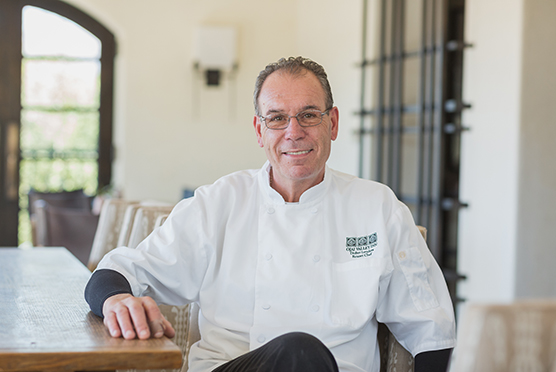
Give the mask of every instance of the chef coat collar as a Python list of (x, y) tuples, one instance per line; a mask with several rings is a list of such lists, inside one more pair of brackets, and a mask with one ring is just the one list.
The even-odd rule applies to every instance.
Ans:
[(259, 181), (260, 187), (264, 190), (263, 194), (270, 199), (273, 203), (280, 204), (296, 204), (305, 205), (312, 204), (319, 201), (323, 198), (330, 183), (330, 174), (328, 166), (325, 164), (325, 173), (323, 181), (307, 190), (302, 194), (298, 203), (286, 203), (282, 196), (274, 189), (270, 185), (270, 172), (271, 166), (269, 161), (267, 160), (259, 172)]

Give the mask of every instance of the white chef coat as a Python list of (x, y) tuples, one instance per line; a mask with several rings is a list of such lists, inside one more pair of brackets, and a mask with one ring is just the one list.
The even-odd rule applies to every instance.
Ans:
[(269, 162), (259, 170), (242, 171), (223, 177), (212, 185), (200, 187), (192, 198), (180, 201), (162, 227), (158, 228), (135, 249), (119, 248), (110, 252), (98, 267), (113, 269), (124, 275), (130, 283), (135, 296), (150, 296), (160, 303), (179, 305), (191, 302), (198, 302), (201, 308), (199, 323), (202, 339), (190, 350), (190, 372), (209, 371), (221, 364), (249, 351), (282, 334), (293, 331), (303, 331), (318, 337), (333, 352), (341, 371), (378, 371), (380, 362), (376, 335), (377, 321), (386, 323), (399, 342), (414, 355), (423, 351), (449, 348), (455, 345), (454, 313), (443, 275), (420, 234), (407, 207), (399, 202), (391, 190), (382, 184), (361, 179), (326, 168), (324, 181), (305, 192), (298, 203), (287, 203), (269, 184)]

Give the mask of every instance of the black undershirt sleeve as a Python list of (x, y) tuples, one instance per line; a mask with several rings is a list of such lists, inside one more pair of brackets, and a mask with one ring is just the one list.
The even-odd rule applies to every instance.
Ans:
[(416, 355), (415, 360), (415, 372), (446, 372), (448, 367), (449, 362), (452, 351), (452, 349), (443, 349), (441, 350), (429, 351), (420, 353)]
[(116, 271), (108, 269), (100, 269), (93, 273), (86, 286), (84, 294), (86, 300), (89, 305), (92, 312), (98, 316), (103, 317), (102, 310), (105, 300), (114, 295), (124, 293), (132, 293), (131, 287), (128, 281), (123, 275)]

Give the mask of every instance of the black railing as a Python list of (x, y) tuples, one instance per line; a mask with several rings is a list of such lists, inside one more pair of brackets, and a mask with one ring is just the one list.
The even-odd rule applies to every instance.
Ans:
[[(465, 277), (457, 273), (457, 229), (458, 211), (468, 205), (459, 200), (459, 144), (461, 136), (468, 128), (461, 123), (461, 112), (471, 106), (462, 101), (461, 90), (463, 51), (468, 45), (463, 40), (464, 0), (422, 0), (417, 4), (421, 6), (421, 12), (408, 12), (408, 6), (416, 6), (414, 0), (381, 0), (378, 13), (380, 18), (375, 38), (377, 54), (367, 57), (369, 30), (368, 0), (363, 0), (364, 10), (362, 60), (358, 65), (361, 69), (361, 106), (356, 114), (360, 116), (360, 127), (356, 132), (360, 140), (359, 172), (361, 177), (367, 175), (375, 180), (388, 184), (403, 202), (409, 205), (417, 223), (428, 228), (427, 241), (430, 249), (444, 271), (454, 301), (459, 301), (456, 295), (456, 283)], [(406, 29), (412, 24), (420, 24), (420, 45), (406, 46)], [(415, 94), (414, 101), (408, 102), (403, 93), (411, 88)], [(417, 71), (408, 72), (406, 68), (408, 61), (419, 64)], [(372, 87), (367, 83), (371, 68), (374, 73)], [(375, 92), (373, 102), (366, 102), (370, 91)], [(408, 152), (413, 152), (411, 165), (407, 164)]]

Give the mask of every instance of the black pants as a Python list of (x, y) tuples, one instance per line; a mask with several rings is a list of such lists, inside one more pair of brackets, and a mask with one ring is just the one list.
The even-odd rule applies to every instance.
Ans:
[(295, 332), (280, 336), (270, 341), (266, 344), (250, 352), (236, 358), (216, 368), (213, 372), (338, 372), (337, 363), (329, 349), (318, 339), (306, 333)]

